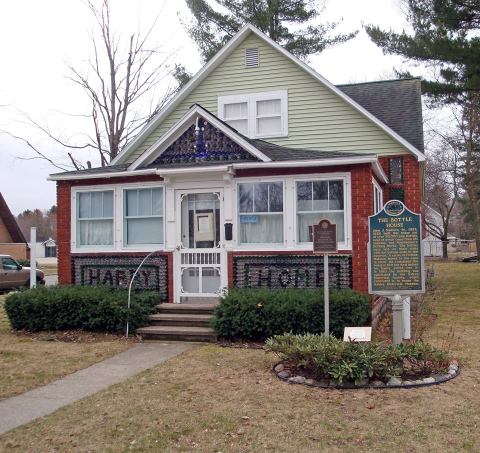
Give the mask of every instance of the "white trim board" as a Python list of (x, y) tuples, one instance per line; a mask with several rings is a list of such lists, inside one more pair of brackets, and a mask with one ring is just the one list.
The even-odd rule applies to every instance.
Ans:
[(316, 160), (304, 160), (282, 161), (258, 162), (249, 162), (218, 165), (206, 167), (200, 165), (192, 167), (157, 169), (149, 169), (147, 173), (142, 170), (128, 171), (113, 173), (108, 172), (82, 175), (75, 174), (71, 175), (52, 175), (49, 179), (55, 181), (63, 180), (106, 179), (117, 176), (133, 176), (145, 174), (157, 175), (160, 177), (166, 177), (176, 175), (223, 173), (229, 173), (233, 174), (236, 169), (289, 168), (316, 167), (326, 167), (336, 165), (345, 165), (354, 164), (371, 163), (376, 176), (384, 183), (388, 183), (388, 179), (379, 162), (377, 156), (370, 156), (360, 155), (353, 157), (345, 157)]
[(407, 141), (371, 113), (310, 67), (290, 53), (251, 24), (247, 24), (232, 37), (232, 39), (205, 65), (197, 73), (178, 93), (139, 133), (111, 163), (113, 165), (123, 162), (142, 142), (149, 134), (153, 132), (170, 113), (216, 68), (231, 54), (250, 33), (254, 34), (288, 58), (354, 108), (384, 131), (395, 140), (416, 156), (418, 161), (425, 161), (425, 155), (414, 146)]

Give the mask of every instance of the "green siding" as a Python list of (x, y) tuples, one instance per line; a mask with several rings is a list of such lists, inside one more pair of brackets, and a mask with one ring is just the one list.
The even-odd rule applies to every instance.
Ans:
[[(392, 154), (403, 153), (407, 150), (376, 125), (285, 56), (256, 36), (251, 34), (183, 101), (135, 151), (128, 160), (131, 162), (156, 141), (176, 122), (181, 118), (192, 104), (197, 103), (217, 115), (218, 96), (247, 92), (288, 90), (288, 137), (265, 139), (269, 141), (281, 145), (329, 151), (343, 151), (363, 153)], [(256, 68), (246, 68), (244, 64), (244, 52), (246, 47), (258, 47), (260, 52), (260, 65)]]

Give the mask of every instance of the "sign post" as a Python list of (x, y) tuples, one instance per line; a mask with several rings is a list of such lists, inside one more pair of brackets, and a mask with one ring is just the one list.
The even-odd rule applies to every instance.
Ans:
[(30, 234), (30, 288), (35, 288), (37, 279), (36, 276), (36, 235), (37, 227), (31, 227)]
[(330, 336), (329, 317), (329, 266), (328, 253), (337, 253), (337, 233), (336, 224), (332, 224), (328, 219), (321, 219), (318, 224), (312, 226), (312, 230), (313, 252), (317, 254), (323, 254), (324, 258), (324, 336)]
[(402, 296), (407, 296), (425, 291), (423, 250), (422, 243), (421, 216), (408, 210), (402, 202), (397, 200), (389, 200), (381, 211), (369, 218), (368, 268), (369, 272), (369, 293), (389, 297), (392, 301), (393, 337), (394, 344), (400, 344), (404, 338), (403, 319), (403, 304)]

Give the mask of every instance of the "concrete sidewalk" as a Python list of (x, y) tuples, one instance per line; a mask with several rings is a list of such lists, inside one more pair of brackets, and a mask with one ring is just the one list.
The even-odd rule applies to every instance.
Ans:
[(139, 344), (117, 355), (46, 385), (17, 396), (0, 401), (0, 435), (10, 430), (53, 412), (58, 409), (95, 393), (165, 361), (185, 351), (195, 347), (195, 344), (176, 342), (159, 342), (157, 343), (145, 343)]

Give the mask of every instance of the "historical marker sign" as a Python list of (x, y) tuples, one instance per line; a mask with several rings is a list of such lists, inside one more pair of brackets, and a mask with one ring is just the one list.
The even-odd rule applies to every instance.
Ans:
[(313, 244), (313, 249), (314, 253), (324, 254), (329, 253), (335, 253), (338, 251), (337, 244), (337, 231), (336, 224), (332, 224), (328, 219), (322, 219), (318, 224), (312, 226)]
[(423, 251), (422, 246), (421, 216), (410, 211), (399, 200), (391, 200), (385, 204), (383, 210), (374, 215), (369, 217), (369, 290), (370, 294), (386, 295), (390, 296), (395, 294), (402, 295), (414, 294), (424, 291)]

